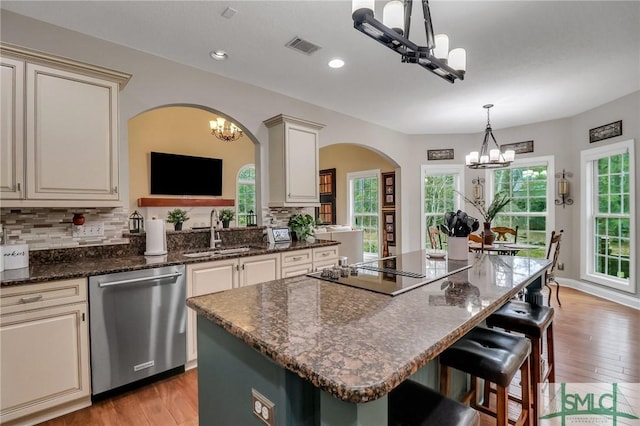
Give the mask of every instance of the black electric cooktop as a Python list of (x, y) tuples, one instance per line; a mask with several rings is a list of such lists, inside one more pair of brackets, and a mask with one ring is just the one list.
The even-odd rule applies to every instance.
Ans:
[(427, 258), (425, 250), (421, 250), (371, 261), (350, 265), (348, 269), (348, 275), (346, 269), (342, 270), (338, 267), (330, 268), (320, 271), (307, 274), (308, 276), (336, 283), (368, 290), (393, 296), (397, 295), (469, 268), (473, 266), (467, 261), (457, 261), (444, 258), (440, 259)]

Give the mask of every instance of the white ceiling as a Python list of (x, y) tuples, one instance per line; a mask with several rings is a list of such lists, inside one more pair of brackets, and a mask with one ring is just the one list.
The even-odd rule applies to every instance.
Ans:
[[(258, 86), (409, 134), (474, 133), (483, 131), (487, 116), (481, 105), (492, 102), (491, 120), (494, 128), (502, 128), (572, 116), (640, 89), (640, 1), (431, 1), (430, 6), (435, 32), (449, 34), (450, 48), (463, 47), (467, 50), (467, 71), (465, 80), (451, 84), (418, 66), (400, 63), (400, 56), (355, 30), (351, 18), (351, 1), (68, 1), (1, 1), (0, 6), (8, 10)], [(296, 35), (323, 47), (311, 57), (283, 46)], [(224, 62), (213, 61), (208, 54), (213, 48), (228, 51), (230, 58)], [(418, 21), (412, 25), (412, 40), (424, 45), (423, 29)], [(330, 69), (326, 64), (333, 57), (341, 57), (347, 63), (341, 70)], [(220, 16), (228, 6), (239, 11), (230, 20)], [(414, 17), (421, 17), (421, 10), (416, 9)], [(375, 7), (381, 10), (384, 2)]]

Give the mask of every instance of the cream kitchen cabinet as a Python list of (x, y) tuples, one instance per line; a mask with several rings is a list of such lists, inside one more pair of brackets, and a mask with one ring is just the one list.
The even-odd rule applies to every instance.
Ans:
[[(2, 196), (3, 206), (13, 207), (66, 206), (121, 206), (118, 175), (118, 89), (125, 84), (130, 75), (8, 45), (2, 43), (1, 48), (3, 58), (2, 85), (3, 124), (13, 124), (13, 131), (3, 129), (1, 153), (10, 152), (14, 155), (3, 158)], [(24, 118), (18, 112), (24, 104)], [(11, 111), (10, 115), (5, 118), (5, 111)], [(10, 171), (4, 171), (6, 162)], [(8, 61), (22, 64), (14, 66)], [(19, 169), (24, 162), (24, 171)]]
[[(225, 290), (238, 287), (238, 259), (229, 259), (210, 262), (186, 265), (187, 277), (187, 297), (191, 297)], [(189, 369), (196, 366), (197, 352), (197, 337), (196, 315), (195, 311), (189, 309), (187, 316), (187, 361), (186, 368)]]
[(0, 400), (0, 422), (7, 425), (20, 424), (35, 424), (90, 405), (90, 376), (87, 304), (87, 279), (74, 279), (30, 285), (1, 287), (0, 292), (2, 311), (0, 317), (1, 385)]
[(238, 266), (239, 278), (239, 285), (240, 287), (252, 285), (267, 281), (272, 281), (281, 277), (281, 263), (280, 253), (276, 253), (274, 254), (269, 254), (240, 258)]
[(302, 249), (304, 250), (299, 250), (284, 252), (281, 253), (281, 258), (282, 272), (281, 277), (285, 278), (302, 275), (312, 272), (313, 268), (313, 249)]
[(322, 270), (324, 268), (330, 267), (334, 266), (338, 264), (339, 250), (339, 245), (335, 245), (331, 246), (319, 247), (313, 249), (313, 270), (316, 271)]
[[(223, 260), (187, 265), (187, 297), (191, 297), (255, 284), (280, 278), (280, 253)], [(194, 368), (197, 363), (197, 328), (195, 311), (189, 309), (187, 319), (187, 369)]]
[(1, 56), (0, 61), (0, 172), (0, 198), (5, 200), (22, 198), (24, 182), (23, 156), (24, 150), (24, 121), (23, 117), (24, 103), (24, 62), (7, 58)]
[(269, 130), (269, 183), (270, 199), (269, 206), (273, 207), (292, 206), (319, 206), (319, 168), (318, 161), (319, 133), (323, 125), (281, 114), (264, 121)]

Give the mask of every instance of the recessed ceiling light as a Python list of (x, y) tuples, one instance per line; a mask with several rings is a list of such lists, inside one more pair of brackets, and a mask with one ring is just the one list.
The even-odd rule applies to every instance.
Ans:
[(333, 59), (328, 63), (329, 67), (334, 68), (340, 68), (344, 66), (344, 61), (336, 58), (337, 59)]
[(227, 59), (228, 58), (228, 54), (224, 51), (220, 50), (214, 50), (210, 52), (210, 57), (215, 60), (222, 61)]

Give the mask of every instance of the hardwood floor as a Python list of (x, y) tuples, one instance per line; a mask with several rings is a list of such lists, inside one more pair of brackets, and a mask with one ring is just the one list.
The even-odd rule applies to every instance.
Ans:
[[(603, 382), (607, 383), (618, 382), (640, 383), (640, 312), (575, 290), (562, 287), (561, 294), (562, 309), (557, 307), (556, 300), (551, 300), (556, 312), (554, 326), (557, 370), (555, 382)], [(47, 426), (72, 426), (150, 425), (157, 426), (198, 425), (197, 404), (197, 371), (191, 370), (181, 375), (172, 377), (98, 403), (92, 406), (44, 423)], [(494, 425), (494, 420), (482, 415), (481, 425)]]

